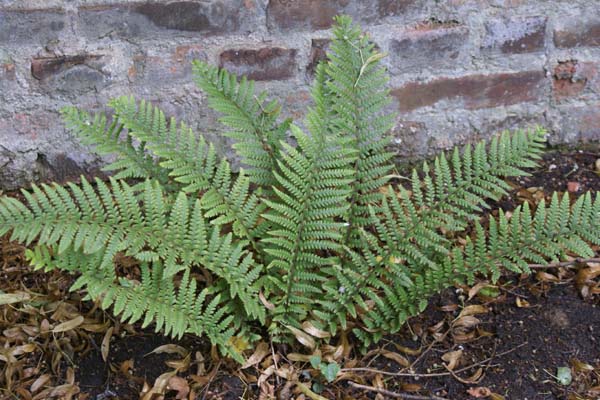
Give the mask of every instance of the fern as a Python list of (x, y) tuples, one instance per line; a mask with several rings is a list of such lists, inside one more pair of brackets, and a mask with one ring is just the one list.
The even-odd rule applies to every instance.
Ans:
[[(149, 103), (124, 96), (111, 101), (112, 117), (68, 108), (62, 112), (68, 127), (86, 144), (93, 145), (98, 153), (116, 158), (106, 168), (116, 174), (106, 183), (102, 181), (34, 186), (23, 191), (24, 203), (12, 197), (0, 197), (0, 234), (10, 233), (12, 239), (35, 247), (26, 254), (35, 269), (60, 269), (78, 276), (71, 290), (85, 290), (88, 298), (130, 322), (140, 322), (172, 336), (205, 335), (225, 353), (242, 362), (236, 343), (254, 341), (265, 327), (276, 341), (289, 341), (291, 334), (309, 324), (333, 335), (350, 329), (365, 346), (400, 328), (409, 317), (424, 310), (431, 295), (450, 285), (472, 284), (478, 275), (496, 281), (504, 270), (530, 274), (529, 263), (541, 264), (575, 255), (589, 257), (600, 242), (600, 201), (587, 193), (571, 205), (569, 197), (554, 196), (549, 205), (542, 203), (533, 212), (527, 204), (482, 224), (482, 216), (510, 187), (505, 179), (525, 175), (544, 151), (544, 131), (508, 133), (438, 158), (413, 171), (408, 186), (390, 184), (391, 154), (386, 151), (393, 115), (384, 112), (389, 102), (386, 74), (375, 47), (347, 17), (337, 17), (328, 59), (317, 67), (312, 93), (314, 103), (301, 125), (280, 118), (280, 106), (264, 94), (254, 95), (254, 82), (198, 61), (194, 63), (194, 78), (223, 122), (245, 167), (236, 173), (205, 139)], [(118, 275), (123, 258), (132, 260), (136, 268), (126, 277)], [(466, 237), (466, 243), (459, 244), (455, 237)]]

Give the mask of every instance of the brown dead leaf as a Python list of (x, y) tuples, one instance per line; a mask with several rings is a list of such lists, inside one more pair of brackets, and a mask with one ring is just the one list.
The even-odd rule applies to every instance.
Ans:
[(185, 371), (189, 368), (191, 361), (191, 354), (188, 354), (187, 356), (182, 359), (176, 360), (169, 360), (165, 361), (165, 364), (171, 368), (175, 369), (177, 372), (181, 372)]
[(59, 324), (55, 326), (52, 330), (53, 333), (59, 333), (68, 331), (76, 328), (81, 325), (84, 321), (84, 317), (80, 315), (68, 321)]
[(315, 337), (320, 338), (327, 338), (331, 336), (332, 335), (328, 332), (324, 331), (317, 328), (310, 322), (309, 321), (305, 321), (302, 325), (302, 329), (309, 334)]
[(31, 384), (30, 389), (31, 392), (34, 393), (36, 392), (51, 381), (51, 375), (46, 373), (41, 375)]
[(441, 357), (443, 361), (447, 362), (446, 367), (448, 370), (453, 371), (457, 365), (458, 365), (463, 354), (463, 350), (458, 350), (446, 353)]
[(397, 344), (394, 343), (394, 347), (401, 352), (408, 355), (416, 356), (420, 355), (422, 351), (419, 347), (419, 349), (414, 349), (410, 348)]
[(471, 396), (477, 398), (485, 398), (489, 397), (492, 393), (490, 389), (486, 387), (472, 387), (467, 390), (467, 393)]
[(24, 292), (15, 292), (11, 293), (0, 293), (0, 305), (6, 305), (13, 304), (26, 301), (31, 299), (31, 297), (28, 293)]
[(303, 331), (291, 326), (286, 326), (294, 335), (298, 341), (298, 342), (312, 350), (316, 349), (316, 344), (313, 338), (309, 335)]
[(164, 395), (171, 377), (175, 376), (176, 371), (171, 371), (164, 373), (157, 377), (152, 388), (151, 388), (146, 392), (142, 392), (143, 396), (142, 396), (141, 400), (152, 400), (154, 395), (156, 394), (160, 396)]
[(516, 297), (515, 303), (518, 308), (527, 308), (531, 307), (530, 303), (526, 300), (519, 298), (521, 297)]
[(106, 332), (103, 338), (101, 345), (101, 355), (104, 362), (107, 362), (109, 350), (110, 348), (110, 342), (112, 335), (114, 327), (110, 327)]
[(269, 310), (273, 310), (275, 307), (275, 305), (269, 302), (264, 295), (262, 291), (260, 291), (259, 294), (259, 299), (264, 306)]
[(412, 383), (404, 383), (406, 384), (402, 384), (401, 387), (404, 392), (418, 392), (422, 390), (423, 388), (421, 385)]
[(541, 281), (544, 282), (555, 282), (553, 283), (559, 282), (559, 278), (552, 274), (548, 273), (544, 271), (538, 271), (536, 274), (536, 278)]
[(159, 346), (149, 353), (148, 353), (144, 356), (147, 356), (151, 354), (159, 354), (163, 353), (172, 354), (177, 354), (183, 357), (187, 356), (189, 353), (189, 351), (183, 347), (179, 345), (175, 344), (167, 344)]
[(169, 378), (167, 388), (171, 390), (177, 391), (176, 399), (185, 399), (190, 392), (190, 388), (188, 383), (185, 379), (178, 376), (173, 376)]
[(470, 300), (475, 297), (480, 290), (486, 287), (490, 286), (488, 282), (484, 281), (478, 283), (468, 290), (468, 300)]
[(410, 364), (409, 360), (400, 354), (395, 352), (387, 351), (381, 351), (381, 355), (389, 359), (394, 361), (400, 365), (404, 367), (408, 367), (411, 365)]
[(477, 326), (481, 321), (477, 318), (473, 316), (469, 315), (465, 316), (459, 317), (451, 324), (454, 328), (458, 327), (462, 327), (469, 328)]
[(269, 354), (270, 350), (269, 345), (265, 342), (260, 342), (257, 347), (255, 351), (242, 366), (241, 369), (245, 369), (250, 367), (259, 363)]
[(475, 315), (480, 314), (484, 314), (489, 312), (488, 308), (482, 305), (470, 305), (463, 308), (458, 317), (460, 318), (462, 317)]

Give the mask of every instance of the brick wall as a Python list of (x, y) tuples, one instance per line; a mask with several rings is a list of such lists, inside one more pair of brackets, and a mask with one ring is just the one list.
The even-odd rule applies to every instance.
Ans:
[(213, 140), (224, 154), (231, 155), (228, 142), (219, 133), (214, 114), (206, 109), (204, 97), (192, 83), (190, 61), (201, 58), (257, 80), (258, 86), (281, 100), (288, 115), (300, 120), (310, 102), (309, 87), (316, 64), (327, 48), (331, 17), (339, 13), (349, 14), (362, 24), (381, 50), (389, 54), (384, 61), (391, 74), (390, 87), (394, 102), (391, 107), (397, 114), (394, 148), (399, 157), (418, 157), (503, 130), (540, 124), (551, 130), (553, 143), (600, 140), (600, 1), (580, 0), (561, 1), (495, 0), (188, 0), (153, 2), (130, 0), (0, 0), (0, 188), (14, 188), (34, 180), (65, 180), (83, 173), (95, 174), (102, 162), (71, 139), (57, 114), (63, 105), (76, 105), (91, 110), (101, 110), (110, 97), (129, 94), (152, 101)]

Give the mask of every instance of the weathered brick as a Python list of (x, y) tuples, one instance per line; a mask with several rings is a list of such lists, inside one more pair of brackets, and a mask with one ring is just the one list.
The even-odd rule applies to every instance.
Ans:
[(563, 48), (567, 48), (583, 46), (600, 46), (600, 21), (596, 20), (591, 22), (584, 23), (580, 21), (575, 22), (569, 25), (558, 28), (554, 30), (554, 43), (556, 47)]
[(66, 13), (61, 9), (48, 9), (46, 10), (8, 10), (0, 11), (0, 42), (4, 45), (10, 45), (17, 46), (21, 43), (28, 43), (35, 42), (44, 44), (50, 41), (58, 39), (66, 28), (68, 23)]
[(327, 29), (332, 26), (334, 16), (341, 14), (346, 14), (353, 17), (355, 21), (365, 23), (374, 22), (387, 16), (399, 15), (404, 13), (416, 0), (270, 0), (267, 9), (267, 23), (269, 28), (284, 31), (309, 29), (314, 30)]
[(600, 141), (600, 103), (578, 106), (561, 107), (559, 110), (561, 114), (561, 118), (559, 124), (560, 130), (557, 135), (560, 137), (552, 139), (555, 142), (574, 141), (589, 142), (595, 142)]
[(319, 63), (327, 58), (327, 53), (331, 39), (318, 38), (316, 39), (312, 39), (311, 44), (311, 51), (309, 63), (307, 67), (307, 72), (309, 76), (313, 76)]
[(131, 82), (160, 87), (179, 83), (183, 84), (192, 82), (192, 61), (197, 59), (206, 60), (206, 55), (204, 51), (204, 46), (199, 44), (188, 44), (178, 46), (169, 54), (157, 54), (151, 55), (145, 54), (141, 54), (133, 56), (131, 66), (128, 72), (129, 78)]
[(244, 75), (253, 80), (283, 80), (292, 77), (297, 67), (296, 60), (297, 50), (277, 47), (268, 47), (259, 49), (233, 49), (222, 52), (220, 56), (220, 66), (238, 75)]
[(377, 6), (378, 17), (394, 16), (401, 15), (407, 11), (415, 2), (414, 0), (379, 0), (374, 2)]
[(54, 57), (38, 57), (33, 59), (31, 63), (31, 73), (33, 77), (40, 81), (41, 85), (50, 92), (55, 91), (66, 93), (81, 93), (89, 91), (91, 89), (98, 89), (105, 86), (108, 82), (109, 78), (106, 73), (101, 70), (104, 65), (103, 56), (94, 54), (77, 54)]
[(533, 16), (522, 18), (502, 19), (488, 22), (485, 24), (486, 34), (483, 45), (484, 49), (491, 51), (498, 51), (502, 53), (510, 54), (529, 53), (543, 50), (545, 45), (545, 35), (547, 18), (539, 16)]
[(38, 57), (33, 59), (31, 63), (31, 72), (33, 77), (39, 80), (43, 80), (75, 66), (89, 63), (101, 57), (99, 55), (83, 54), (77, 54), (77, 55), (50, 57)]
[(492, 74), (488, 75), (482, 74), (465, 76), (458, 78), (443, 78), (424, 83), (412, 82), (392, 91), (393, 95), (398, 99), (400, 112), (408, 112), (423, 107), (430, 106), (442, 100), (452, 100), (457, 106), (472, 109), (489, 108), (537, 100), (543, 97), (545, 93), (545, 75), (543, 71), (524, 71), (526, 72)]
[(576, 60), (558, 61), (554, 69), (553, 78), (553, 90), (555, 98), (558, 100), (576, 96), (582, 93), (586, 88), (591, 87), (594, 91), (600, 87), (598, 69), (598, 65), (591, 62), (579, 62)]
[(155, 35), (157, 31), (170, 30), (184, 32), (197, 32), (207, 34), (229, 33), (254, 30), (256, 26), (255, 20), (257, 13), (255, 0), (246, 0), (241, 5), (239, 0), (212, 0), (201, 2), (190, 1), (162, 2), (138, 2), (104, 5), (91, 5), (81, 6), (78, 13), (81, 19), (80, 27), (87, 36), (98, 37), (113, 33), (125, 37), (146, 37)]
[(307, 0), (303, 1), (295, 0), (270, 0), (267, 9), (267, 20), (270, 28), (278, 28), (282, 30), (309, 29), (328, 29), (332, 24), (334, 16), (348, 10), (350, 0)]
[(417, 68), (435, 68), (455, 66), (461, 55), (466, 53), (466, 45), (469, 33), (468, 28), (454, 23), (427, 22), (402, 32), (390, 41), (390, 51), (393, 68), (401, 72), (410, 72)]

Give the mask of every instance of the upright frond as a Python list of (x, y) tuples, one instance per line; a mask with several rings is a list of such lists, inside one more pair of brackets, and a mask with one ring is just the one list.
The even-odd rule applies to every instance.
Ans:
[(273, 173), (276, 169), (282, 142), (291, 123), (289, 119), (279, 123), (280, 106), (276, 100), (266, 102), (266, 93), (254, 94), (254, 81), (248, 80), (245, 76), (240, 79), (226, 70), (211, 66), (201, 61), (194, 61), (193, 70), (196, 84), (208, 95), (209, 106), (222, 114), (220, 121), (231, 130), (223, 134), (235, 140), (233, 147), (242, 158), (242, 162), (251, 167), (248, 172), (251, 180), (265, 188), (269, 188), (276, 183)]

